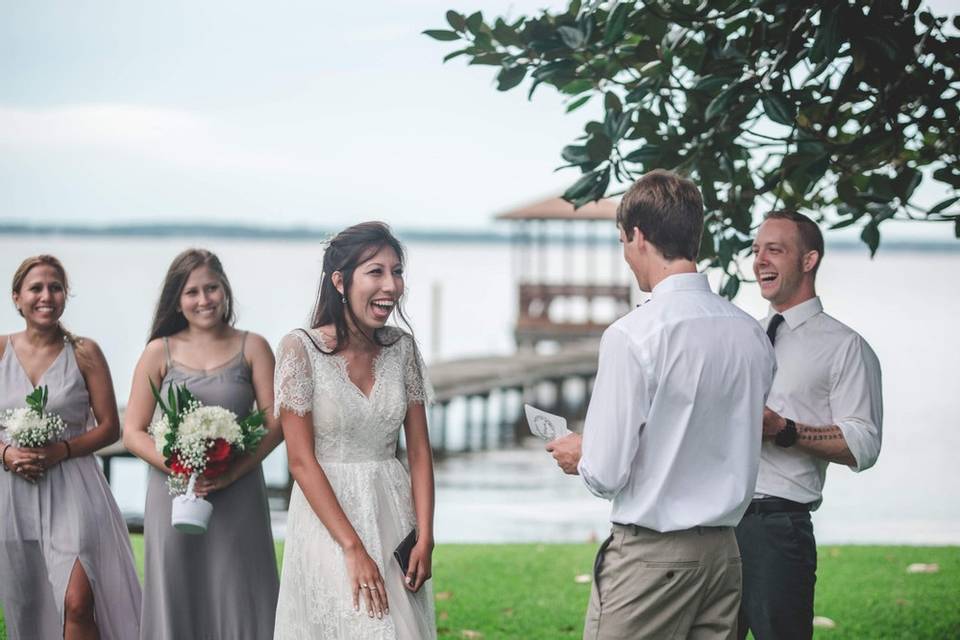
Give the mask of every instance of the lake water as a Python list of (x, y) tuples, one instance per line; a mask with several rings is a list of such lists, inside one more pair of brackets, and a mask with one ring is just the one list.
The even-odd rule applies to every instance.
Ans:
[[(960, 252), (882, 251), (872, 262), (862, 249), (840, 251), (829, 247), (817, 287), (828, 312), (860, 332), (872, 345), (882, 363), (885, 411), (883, 451), (876, 466), (860, 475), (832, 464), (828, 475), (824, 504), (814, 517), (819, 542), (960, 544), (960, 503), (955, 494), (960, 475), (960, 395), (957, 380), (960, 346), (956, 320), (960, 315)], [(247, 240), (0, 236), (0, 276), (8, 279), (24, 256), (53, 252), (68, 268), (73, 292), (63, 320), (72, 331), (98, 340), (110, 363), (120, 405), (125, 404), (133, 368), (141, 352), (162, 277), (174, 254), (189, 246), (203, 246), (219, 253), (234, 288), (240, 327), (262, 333), (274, 346), (287, 331), (305, 322), (313, 303), (322, 253), (320, 243)], [(439, 542), (524, 541), (576, 541), (602, 537), (607, 529), (608, 504), (591, 496), (576, 478), (562, 476), (536, 441), (516, 449), (455, 456), (438, 464), (436, 536)], [(428, 361), (513, 351), (511, 328), (515, 311), (515, 261), (507, 244), (453, 244), (418, 242), (408, 245), (406, 309)], [(591, 259), (582, 250), (569, 261), (559, 246), (550, 252), (544, 270), (585, 281), (590, 273), (627, 281), (628, 271), (609, 252)], [(114, 472), (114, 492), (123, 511), (142, 512), (146, 470), (138, 461), (119, 461)], [(767, 309), (755, 286), (745, 284), (736, 303), (759, 318)], [(267, 481), (280, 482), (286, 476), (282, 447), (266, 461)], [(0, 332), (10, 333), (23, 327), (11, 304), (0, 303)], [(282, 536), (283, 515), (274, 524)], [(432, 312), (434, 298), (439, 299), (439, 313)]]

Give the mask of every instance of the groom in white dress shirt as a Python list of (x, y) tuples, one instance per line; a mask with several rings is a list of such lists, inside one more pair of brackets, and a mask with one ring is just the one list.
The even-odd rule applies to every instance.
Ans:
[(611, 325), (602, 337), (596, 378), (582, 436), (573, 433), (547, 446), (565, 473), (580, 474), (590, 492), (612, 501), (612, 535), (602, 544), (596, 559), (592, 592), (585, 624), (583, 639), (672, 638), (733, 638), (740, 600), (741, 566), (734, 530), (753, 494), (759, 460), (763, 410), (776, 368), (772, 347), (756, 320), (710, 290), (706, 276), (697, 272), (696, 262), (703, 226), (703, 203), (693, 182), (659, 169), (643, 176), (626, 193), (616, 214), (625, 259), (642, 290), (653, 292), (650, 300)]

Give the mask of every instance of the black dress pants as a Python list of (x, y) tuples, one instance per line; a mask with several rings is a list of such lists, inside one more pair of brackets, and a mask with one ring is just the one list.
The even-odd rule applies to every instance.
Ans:
[(816, 545), (809, 512), (747, 513), (736, 529), (736, 536), (741, 551), (743, 588), (738, 621), (738, 638), (744, 639), (749, 629), (756, 640), (809, 640), (813, 634), (814, 599), (817, 559)]

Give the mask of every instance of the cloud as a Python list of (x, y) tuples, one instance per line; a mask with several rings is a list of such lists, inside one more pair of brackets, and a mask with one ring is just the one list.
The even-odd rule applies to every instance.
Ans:
[(186, 110), (121, 104), (86, 104), (36, 109), (0, 107), (0, 149), (7, 153), (22, 154), (78, 153), (119, 156), (131, 161), (157, 163), (189, 170), (262, 171), (301, 174), (310, 174), (309, 163), (289, 153), (280, 153), (270, 148), (252, 148), (248, 142), (242, 144), (229, 128), (214, 118)]

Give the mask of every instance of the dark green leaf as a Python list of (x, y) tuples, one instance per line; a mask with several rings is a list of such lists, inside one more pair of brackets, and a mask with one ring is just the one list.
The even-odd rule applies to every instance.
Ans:
[(651, 90), (647, 87), (639, 87), (626, 94), (625, 99), (626, 103), (630, 104), (634, 104), (640, 102)]
[(483, 26), (483, 19), (482, 12), (478, 11), (466, 18), (466, 26), (469, 31), (475, 35), (477, 35)]
[(608, 159), (612, 149), (612, 144), (611, 140), (608, 136), (601, 134), (593, 134), (588, 140), (586, 146), (586, 150), (590, 159), (597, 162)]
[(832, 230), (843, 228), (850, 226), (855, 223), (858, 219), (858, 217), (853, 217), (843, 220), (839, 221), (829, 226), (829, 229)]
[(694, 90), (707, 93), (713, 93), (720, 90), (721, 88), (730, 83), (732, 79), (725, 76), (709, 75), (701, 78), (698, 81), (694, 86)]
[(576, 63), (571, 60), (557, 60), (538, 67), (531, 75), (538, 79), (545, 80), (550, 79), (557, 75), (572, 75), (577, 67)]
[(517, 66), (515, 67), (505, 68), (497, 75), (498, 84), (497, 89), (500, 91), (506, 91), (515, 87), (522, 81), (526, 73), (526, 66)]
[(628, 4), (622, 3), (617, 5), (608, 18), (604, 33), (603, 44), (609, 46), (617, 42), (624, 32), (627, 14), (632, 7)]
[(949, 184), (955, 188), (960, 188), (960, 174), (953, 172), (950, 167), (942, 167), (933, 172), (933, 178), (939, 181)]
[(574, 50), (578, 50), (585, 44), (586, 40), (585, 34), (575, 27), (567, 26), (560, 26), (557, 31), (561, 39), (567, 47)]
[(459, 56), (467, 53), (467, 49), (463, 49), (461, 50), (455, 51), (451, 53), (444, 56), (443, 61), (444, 63)]
[(871, 220), (863, 229), (861, 235), (862, 240), (869, 248), (871, 257), (874, 256), (879, 246), (880, 240), (880, 234), (878, 226), (875, 221)]
[(840, 8), (836, 7), (829, 12), (821, 11), (820, 22), (808, 56), (813, 63), (820, 63), (832, 61), (836, 56), (841, 43), (841, 38), (839, 34), (840, 24)]
[(466, 20), (463, 15), (450, 9), (446, 14), (446, 18), (449, 25), (456, 31), (463, 32), (466, 28)]
[(493, 52), (476, 55), (468, 64), (473, 65), (502, 66), (505, 58), (505, 54)]
[(769, 92), (761, 95), (761, 101), (765, 114), (772, 120), (777, 123), (789, 126), (793, 126), (796, 116), (796, 106), (780, 93)]
[(588, 154), (585, 146), (579, 145), (567, 145), (563, 150), (561, 155), (564, 160), (571, 164), (577, 165), (590, 162), (590, 158)]
[(609, 111), (612, 111), (619, 114), (622, 110), (622, 104), (619, 97), (615, 93), (608, 91), (604, 96), (604, 108)]
[(439, 41), (454, 41), (460, 39), (460, 36), (455, 32), (447, 30), (426, 30), (421, 33)]
[(960, 217), (956, 217), (954, 221), (955, 225), (955, 236), (956, 238), (960, 238)]
[(655, 161), (661, 156), (661, 149), (656, 145), (652, 144), (648, 144), (633, 151), (623, 158), (628, 162), (645, 164), (649, 162)]
[(708, 105), (705, 114), (705, 120), (710, 121), (722, 113), (726, 112), (735, 100), (741, 88), (740, 84), (736, 84), (719, 93)]
[(577, 99), (572, 102), (565, 108), (565, 112), (569, 113), (579, 108), (589, 101), (592, 95), (588, 94), (581, 97)]
[(888, 202), (897, 196), (894, 186), (893, 180), (888, 176), (881, 174), (875, 173), (869, 176), (867, 193), (863, 194), (866, 198), (876, 202)]
[(594, 87), (593, 83), (588, 80), (580, 79), (582, 80), (576, 80), (565, 85), (559, 89), (564, 93), (570, 95), (576, 95), (585, 91), (589, 91)]
[(593, 170), (588, 172), (583, 175), (570, 187), (563, 193), (563, 198), (571, 202), (589, 193), (598, 179), (600, 171)]
[(734, 299), (739, 290), (740, 284), (740, 278), (736, 275), (729, 275), (721, 289), (720, 295), (730, 300)]
[(500, 18), (498, 18), (492, 31), (494, 37), (501, 43), (507, 45), (522, 46), (523, 42), (516, 30), (510, 26)]
[(903, 168), (893, 181), (893, 185), (897, 195), (902, 202), (906, 203), (910, 198), (922, 180), (922, 175), (920, 171), (909, 167)]
[(926, 215), (933, 215), (938, 214), (944, 211), (952, 205), (958, 201), (960, 201), (960, 196), (947, 199), (939, 203), (932, 208)]

